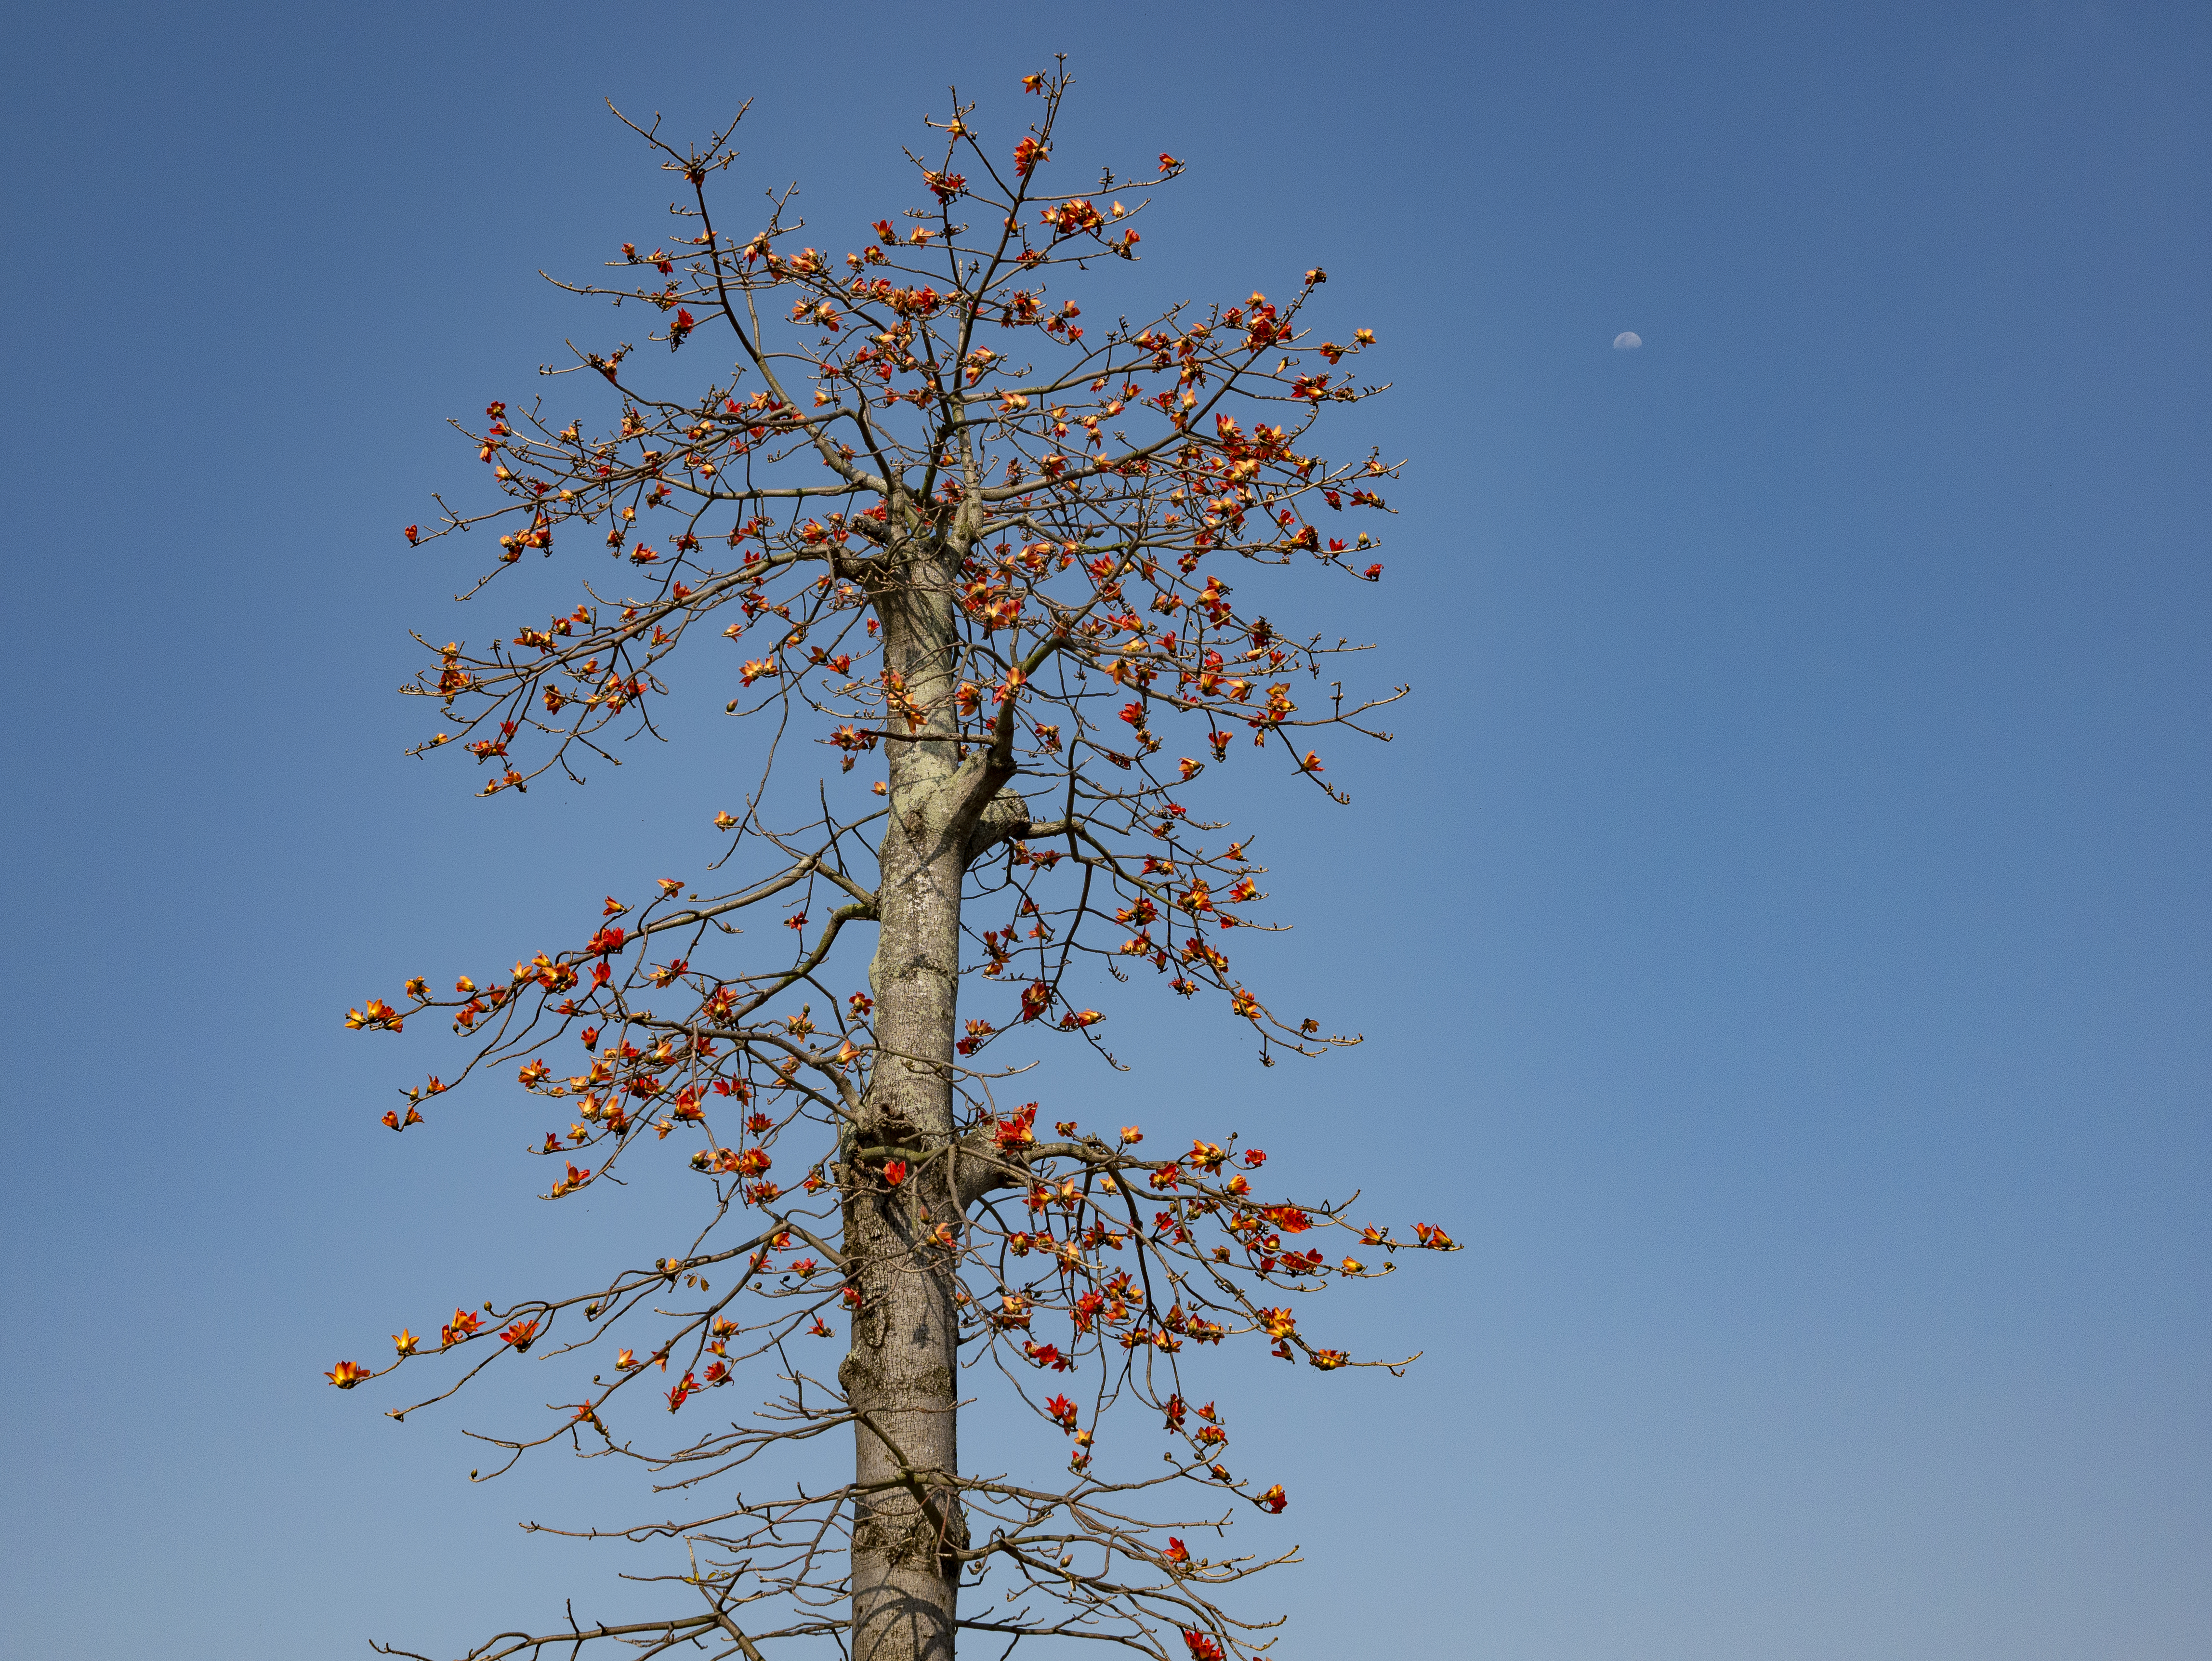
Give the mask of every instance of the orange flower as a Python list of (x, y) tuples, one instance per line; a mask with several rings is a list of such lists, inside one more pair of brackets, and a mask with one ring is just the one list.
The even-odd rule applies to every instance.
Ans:
[(1179, 1538), (1170, 1536), (1164, 1555), (1169, 1561), (1179, 1564), (1189, 1561), (1190, 1555), (1184, 1544)]
[(402, 1333), (393, 1335), (393, 1341), (398, 1354), (403, 1357), (416, 1352), (420, 1341), (409, 1330), (404, 1328)]
[(349, 1389), (363, 1380), (374, 1376), (373, 1371), (352, 1361), (342, 1360), (336, 1365), (335, 1368), (325, 1375), (332, 1384), (340, 1389)]
[(397, 1010), (380, 999), (369, 998), (362, 1009), (349, 1009), (345, 1019), (345, 1025), (350, 1031), (380, 1028), (398, 1033), (403, 1030), (403, 1021)]
[(1286, 1506), (1287, 1498), (1280, 1483), (1273, 1486), (1261, 1496), (1257, 1503), (1263, 1508), (1275, 1514), (1279, 1514)]

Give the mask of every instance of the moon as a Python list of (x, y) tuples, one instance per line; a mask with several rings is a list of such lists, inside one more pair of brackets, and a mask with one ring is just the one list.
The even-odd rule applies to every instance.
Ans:
[(1613, 350), (1628, 351), (1640, 349), (1644, 343), (1640, 336), (1633, 332), (1623, 332), (1615, 338), (1612, 344)]

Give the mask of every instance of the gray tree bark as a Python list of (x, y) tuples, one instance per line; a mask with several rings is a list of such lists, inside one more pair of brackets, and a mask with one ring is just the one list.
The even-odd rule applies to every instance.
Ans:
[[(960, 1230), (962, 1206), (950, 1185), (956, 1122), (954, 1074), (962, 887), (980, 821), (1009, 774), (980, 749), (963, 759), (952, 735), (959, 639), (953, 597), (962, 556), (957, 545), (941, 545), (909, 563), (874, 595), (888, 667), (903, 677), (908, 696), (931, 715), (917, 740), (889, 743), (889, 819), (879, 849), (878, 946), (871, 973), (877, 1056), (855, 1141), (867, 1155), (849, 1159), (844, 1224), (848, 1281), (861, 1298), (840, 1381), (856, 1417), (851, 1620), (853, 1661), (950, 1661), (954, 1654), (959, 1563), (945, 1555), (967, 1545), (966, 1524), (949, 1480), (957, 1470), (957, 1309), (953, 1253), (928, 1238), (942, 1224)], [(870, 1182), (856, 1167), (878, 1168), (885, 1157), (903, 1158), (910, 1175), (896, 1188)]]

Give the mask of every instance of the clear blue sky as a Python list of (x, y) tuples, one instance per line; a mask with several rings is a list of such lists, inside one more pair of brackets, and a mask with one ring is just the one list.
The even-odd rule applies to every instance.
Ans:
[[(7, 1342), (0, 1347), (0, 1653), (33, 1658), (353, 1656), (370, 1634), (447, 1650), (574, 1593), (591, 1614), (619, 1562), (517, 1534), (514, 1521), (643, 1516), (647, 1503), (568, 1469), (472, 1489), (465, 1413), (393, 1427), (318, 1374), (463, 1295), (504, 1297), (574, 1250), (514, 1153), (536, 1124), (496, 1095), (442, 1116), (439, 1140), (390, 1137), (374, 1120), (426, 1056), (339, 1029), (348, 1002), (534, 949), (574, 900), (697, 864), (743, 758), (723, 727), (575, 793), (472, 801), (464, 769), (404, 762), (410, 624), (438, 637), (512, 622), (455, 617), (455, 569), (396, 536), (474, 465), (444, 429), (603, 323), (538, 282), (659, 234), (665, 185), (599, 106), (605, 95), (696, 135), (750, 95), (749, 187), (802, 179), (818, 224), (856, 224), (908, 194), (896, 153), (955, 77), (1007, 129), (1018, 76), (1066, 50), (1080, 82), (1063, 155), (1126, 172), (1160, 149), (1192, 163), (1146, 231), (1147, 283), (1232, 293), (1327, 265), (1333, 319), (1375, 327), (1397, 391), (1352, 421), (1413, 465), (1375, 604), (1350, 618), (1417, 689), (1389, 749), (1332, 758), (1356, 806), (1297, 815), (1272, 859), (1291, 935), (1268, 981), (1370, 1035), (1359, 1052), (1266, 1074), (1164, 1011), (1124, 1025), (1127, 1080), (1067, 1062), (1052, 1087), (1084, 1116), (1241, 1128), (1310, 1188), (1363, 1181), (1382, 1213), (1447, 1222), (1470, 1247), (1342, 1310), (1356, 1345), (1427, 1347), (1411, 1378), (1259, 1374), (1263, 1426), (1310, 1560), (1273, 1590), (1297, 1623), (1285, 1655), (1455, 1655), (1498, 1661), (2179, 1661), (2212, 1651), (2212, 1236), (2208, 1226), (2208, 700), (2212, 13), (2190, 5), (1231, 6), (10, 6), (3, 283), (9, 664), (6, 755)], [(634, 1251), (653, 1220), (614, 1208), (587, 1224)]]

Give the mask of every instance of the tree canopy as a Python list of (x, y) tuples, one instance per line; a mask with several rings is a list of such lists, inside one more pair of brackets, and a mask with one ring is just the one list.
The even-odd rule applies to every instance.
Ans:
[[(703, 682), (750, 738), (741, 811), (718, 814), (717, 881), (663, 877), (495, 974), (365, 1001), (347, 1023), (373, 1031), (441, 1018), (467, 1046), (454, 1074), (412, 1086), (383, 1123), (405, 1131), (465, 1079), (506, 1070), (559, 1121), (537, 1147), (554, 1202), (665, 1159), (697, 1173), (684, 1247), (568, 1289), (457, 1307), (433, 1340), (403, 1329), (387, 1367), (339, 1362), (333, 1384), (443, 1368), (404, 1419), (519, 1355), (556, 1358), (574, 1396), (537, 1431), (495, 1439), (504, 1467), (543, 1446), (638, 1459), (699, 1510), (633, 1532), (688, 1543), (683, 1607), (647, 1621), (499, 1635), (471, 1653), (490, 1658), (606, 1640), (652, 1653), (697, 1640), (724, 1654), (832, 1640), (858, 1661), (949, 1657), (963, 1628), (1006, 1641), (1073, 1635), (1206, 1661), (1264, 1649), (1268, 1626), (1221, 1603), (1223, 1590), (1287, 1554), (1212, 1544), (1240, 1510), (1281, 1513), (1289, 1498), (1231, 1452), (1229, 1416), (1196, 1383), (1205, 1350), (1244, 1339), (1325, 1372), (1370, 1364), (1308, 1334), (1301, 1297), (1387, 1272), (1399, 1250), (1456, 1249), (1442, 1228), (1392, 1229), (1255, 1187), (1267, 1155), (1231, 1135), (1148, 1153), (1140, 1126), (1085, 1128), (1030, 1098), (1029, 1039), (1053, 1037), (1113, 1059), (1086, 988), (1148, 972), (1252, 1036), (1263, 1062), (1358, 1042), (1277, 1012), (1246, 977), (1248, 934), (1272, 930), (1251, 841), (1225, 818), (1233, 755), (1255, 748), (1329, 799), (1321, 729), (1382, 738), (1370, 713), (1404, 690), (1347, 695), (1335, 666), (1361, 646), (1279, 622), (1321, 581), (1380, 581), (1379, 539), (1344, 516), (1388, 514), (1380, 455), (1332, 463), (1312, 450), (1323, 415), (1382, 390), (1355, 376), (1370, 332), (1318, 338), (1319, 266), (1283, 293), (1105, 322), (1151, 193), (1185, 171), (1166, 154), (1149, 176), (1073, 194), (1048, 188), (1066, 74), (1027, 79), (1039, 109), (1014, 143), (985, 136), (957, 93), (915, 167), (918, 204), (887, 212), (848, 252), (809, 246), (786, 189), (756, 224), (725, 229), (712, 190), (738, 160), (735, 124), (695, 149), (629, 122), (682, 186), (675, 233), (573, 291), (651, 316), (645, 339), (580, 348), (562, 368), (608, 410), (590, 430), (567, 386), (464, 427), (495, 490), (405, 533), (419, 546), (495, 526), (497, 553), (464, 597), (479, 605), (525, 560), (584, 562), (579, 603), (481, 643), (438, 646), (414, 685), (441, 721), (416, 751), (466, 751), (491, 795), (586, 772)], [(1065, 1468), (1041, 1480), (963, 1470), (956, 1433), (1026, 1409), (1068, 1438)], [(849, 1432), (849, 1473), (771, 1494), (738, 1487), (757, 1457)], [(762, 1380), (767, 1399), (735, 1418), (710, 1407), (740, 1377)], [(1121, 1456), (1153, 1415), (1165, 1460)]]

